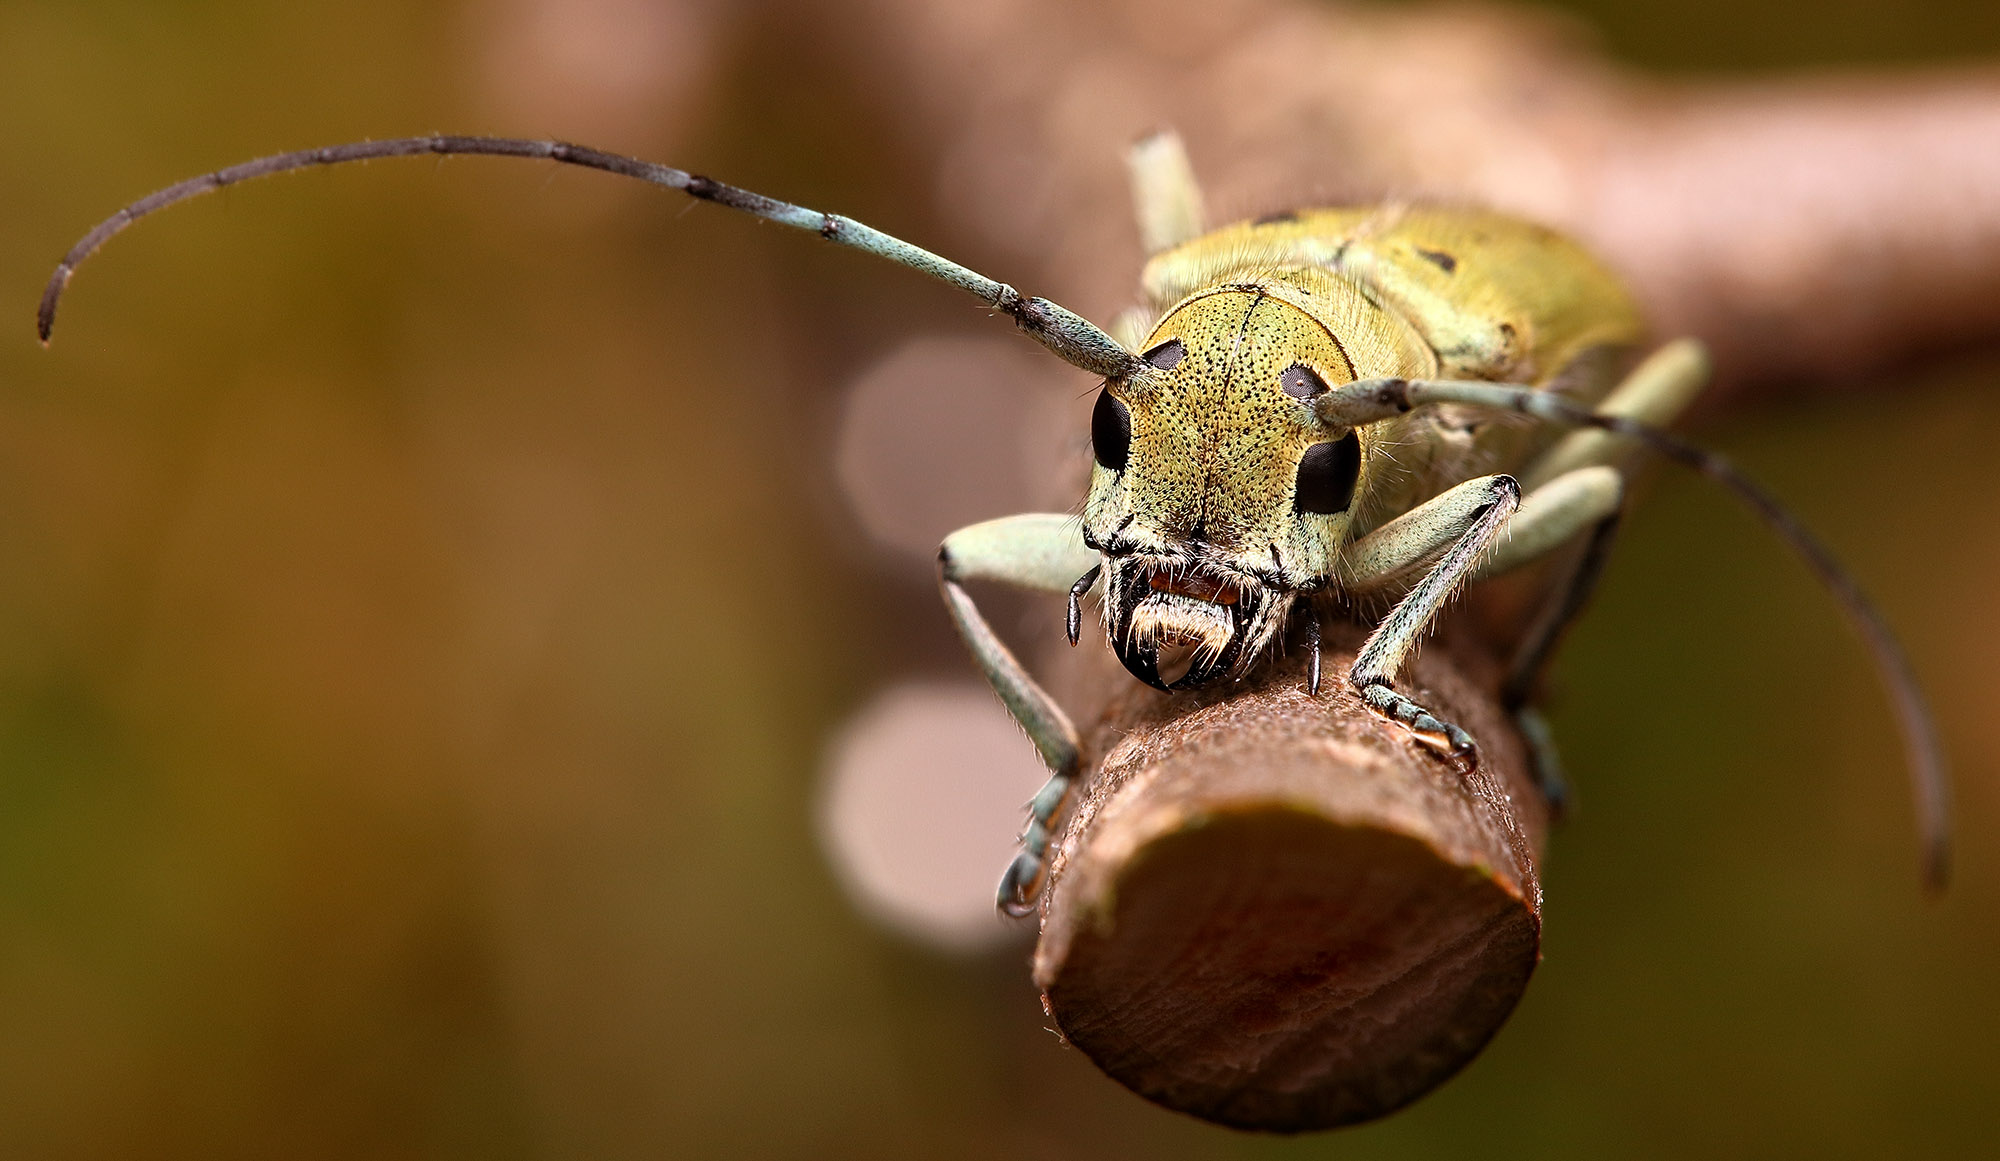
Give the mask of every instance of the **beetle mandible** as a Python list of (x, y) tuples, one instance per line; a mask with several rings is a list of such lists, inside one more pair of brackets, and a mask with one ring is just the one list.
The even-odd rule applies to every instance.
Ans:
[(396, 156), (473, 154), (554, 160), (667, 187), (889, 259), (975, 295), (1067, 362), (1103, 378), (1089, 429), (1095, 463), (1080, 514), (1029, 514), (985, 522), (952, 533), (939, 550), (939, 583), (951, 616), (985, 676), (1051, 769), (998, 891), (1002, 911), (1029, 914), (1044, 878), (1050, 831), (1080, 773), (1077, 729), (989, 627), (962, 582), (985, 579), (1068, 596), (1067, 637), (1079, 641), (1084, 597), (1100, 593), (1106, 641), (1132, 676), (1161, 690), (1187, 690), (1247, 673), (1299, 622), (1311, 654), (1308, 683), (1318, 693), (1321, 617), (1365, 617), (1374, 627), (1343, 680), (1415, 742), (1467, 770), (1478, 764), (1478, 742), (1395, 687), (1400, 666), (1464, 585), (1564, 553), (1561, 574), (1511, 664), (1502, 695), (1532, 745), (1538, 783), (1558, 806), (1563, 792), (1557, 759), (1531, 699), (1553, 646), (1593, 586), (1622, 507), (1632, 452), (1643, 446), (1728, 487), (1798, 551), (1856, 624), (1880, 668), (1905, 737), (1929, 884), (1948, 876), (1949, 790), (1937, 735), (1906, 657), (1882, 617), (1832, 555), (1775, 500), (1721, 458), (1662, 430), (1699, 394), (1709, 370), (1698, 343), (1670, 341), (1621, 376), (1616, 371), (1644, 337), (1637, 309), (1619, 283), (1581, 248), (1551, 230), (1490, 211), (1393, 203), (1283, 213), (1210, 231), (1184, 146), (1163, 132), (1136, 143), (1129, 160), (1146, 263), (1140, 305), (1107, 331), (1071, 312), (852, 219), (805, 208), (664, 165), (560, 142), (457, 135), (391, 139), (274, 155), (187, 180), (132, 203), (91, 230), (62, 258), (41, 299), (37, 333), (48, 342), (60, 297), (78, 265), (107, 240), (146, 213), (243, 181), (297, 169)]

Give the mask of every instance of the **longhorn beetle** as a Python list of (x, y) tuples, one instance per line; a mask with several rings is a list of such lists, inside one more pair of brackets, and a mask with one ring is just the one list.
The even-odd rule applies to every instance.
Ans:
[(1208, 231), (1198, 187), (1178, 138), (1162, 132), (1138, 142), (1128, 159), (1146, 262), (1139, 306), (1108, 332), (1074, 313), (844, 216), (808, 209), (674, 168), (566, 143), (471, 136), (408, 137), (275, 155), (181, 182), (134, 202), (95, 227), (62, 258), (40, 300), (38, 335), (47, 344), (60, 297), (78, 265), (112, 236), (147, 213), (237, 182), (304, 168), (399, 156), (475, 154), (550, 160), (637, 178), (887, 258), (974, 295), (1065, 361), (1103, 379), (1089, 427), (1095, 464), (1081, 515), (1029, 514), (988, 521), (950, 534), (938, 554), (941, 594), (979, 667), (1051, 769), (998, 891), (1000, 908), (1017, 916), (1034, 909), (1052, 825), (1080, 772), (1076, 728), (989, 628), (962, 582), (982, 578), (1067, 595), (1067, 638), (1079, 641), (1084, 597), (1099, 590), (1108, 644), (1134, 678), (1162, 690), (1186, 690), (1245, 674), (1298, 622), (1310, 650), (1309, 689), (1318, 694), (1320, 619), (1380, 615), (1345, 678), (1372, 710), (1466, 771), (1478, 763), (1477, 741), (1396, 689), (1398, 669), (1461, 586), (1561, 553), (1562, 573), (1513, 662), (1502, 693), (1531, 743), (1540, 786), (1559, 805), (1559, 768), (1531, 696), (1551, 649), (1595, 581), (1622, 505), (1630, 454), (1641, 445), (1730, 489), (1796, 551), (1840, 603), (1873, 653), (1904, 734), (1929, 886), (1941, 889), (1949, 870), (1949, 789), (1938, 738), (1909, 662), (1885, 621), (1829, 551), (1774, 499), (1721, 458), (1662, 430), (1699, 392), (1709, 369), (1697, 343), (1671, 341), (1619, 378), (1616, 356), (1641, 342), (1638, 312), (1618, 282), (1577, 246), (1549, 230), (1491, 212), (1391, 203), (1285, 213)]

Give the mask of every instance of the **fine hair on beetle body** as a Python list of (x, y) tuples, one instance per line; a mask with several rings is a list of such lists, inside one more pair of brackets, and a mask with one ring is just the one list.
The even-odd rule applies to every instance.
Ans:
[(1580, 247), (1546, 228), (1481, 209), (1389, 203), (1302, 210), (1211, 228), (1182, 142), (1164, 132), (1139, 140), (1128, 158), (1145, 263), (1138, 305), (1109, 328), (847, 217), (809, 209), (667, 166), (560, 142), (452, 136), (389, 139), (265, 157), (182, 182), (132, 203), (88, 232), (60, 261), (43, 294), (36, 329), (46, 344), (65, 288), (82, 260), (140, 216), (215, 189), (289, 170), (398, 156), (475, 154), (556, 161), (635, 178), (883, 257), (972, 294), (1063, 360), (1101, 379), (1090, 421), (1091, 478), (1080, 510), (1001, 517), (953, 532), (939, 549), (940, 593), (975, 662), (1050, 769), (998, 891), (1004, 912), (1032, 913), (1042, 889), (1053, 828), (1081, 774), (1078, 730), (987, 624), (964, 582), (990, 580), (1067, 597), (1066, 636), (1081, 640), (1084, 599), (1098, 594), (1104, 640), (1133, 678), (1166, 692), (1242, 677), (1297, 633), (1310, 653), (1307, 690), (1321, 697), (1320, 628), (1323, 618), (1351, 618), (1371, 628), (1343, 681), (1366, 705), (1440, 760), (1468, 772), (1480, 761), (1477, 740), (1398, 689), (1397, 677), (1414, 649), (1468, 584), (1536, 565), (1543, 599), (1506, 671), (1501, 696), (1529, 741), (1540, 788), (1559, 807), (1561, 769), (1535, 704), (1543, 668), (1601, 572), (1637, 452), (1662, 455), (1728, 488), (1797, 552), (1839, 602), (1872, 652), (1904, 735), (1928, 886), (1941, 888), (1949, 869), (1949, 787), (1937, 734), (1907, 658), (1884, 620), (1833, 556), (1782, 505), (1722, 459), (1664, 430), (1700, 392), (1710, 369), (1699, 343), (1676, 339), (1646, 353), (1639, 312), (1621, 285)]

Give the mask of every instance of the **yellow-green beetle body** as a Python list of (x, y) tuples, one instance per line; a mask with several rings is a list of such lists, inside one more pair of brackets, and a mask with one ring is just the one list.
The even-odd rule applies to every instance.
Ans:
[[(1131, 393), (1108, 387), (1130, 431), (1127, 452), (1114, 467), (1100, 454), (1084, 511), (1085, 540), (1129, 563), (1112, 571), (1112, 591), (1140, 597), (1129, 621), (1116, 598), (1107, 602), (1114, 646), (1141, 677), (1159, 683), (1147, 657), (1159, 639), (1193, 643), (1201, 655), (1189, 683), (1254, 662), (1284, 625), (1296, 593), (1347, 589), (1347, 546), (1380, 524), (1473, 477), (1520, 468), (1552, 440), (1548, 426), (1507, 422), (1484, 409), (1432, 408), (1359, 428), (1343, 448), (1314, 420), (1310, 403), (1326, 387), (1374, 378), (1481, 380), (1529, 384), (1589, 406), (1600, 402), (1642, 334), (1637, 312), (1619, 283), (1582, 249), (1545, 228), (1483, 210), (1379, 205), (1278, 215), (1201, 234), (1151, 257), (1141, 280), (1146, 305), (1123, 325), (1165, 380)], [(1354, 473), (1335, 488), (1351, 501), (1302, 506), (1295, 486), (1308, 449), (1331, 443), (1337, 471)], [(1236, 597), (1229, 607), (1170, 591), (1145, 596), (1130, 587), (1164, 566), (1187, 581), (1169, 586)]]

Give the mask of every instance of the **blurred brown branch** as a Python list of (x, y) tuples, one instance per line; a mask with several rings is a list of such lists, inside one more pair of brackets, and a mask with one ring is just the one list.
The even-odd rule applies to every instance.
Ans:
[(1011, 238), (1010, 277), (1022, 261), (1038, 267), (1037, 286), (1099, 315), (1128, 295), (1138, 260), (1117, 158), (1132, 138), (1164, 123), (1182, 131), (1220, 217), (1303, 204), (1388, 196), (1478, 201), (1549, 223), (1590, 243), (1636, 287), (1660, 337), (1695, 335), (1711, 344), (1725, 384), (1843, 380), (1893, 367), (1932, 352), (1991, 342), (2000, 330), (2000, 72), (1992, 68), (1744, 82), (1668, 82), (1620, 69), (1597, 55), (1574, 26), (1542, 12), (1490, 7), (1384, 8), (1293, 0), (1118, 0), (1087, 6), (1040, 0), (997, 6), (863, 0), (827, 26), (828, 39), (888, 88), (888, 105), (943, 158), (942, 209), (973, 233)]

